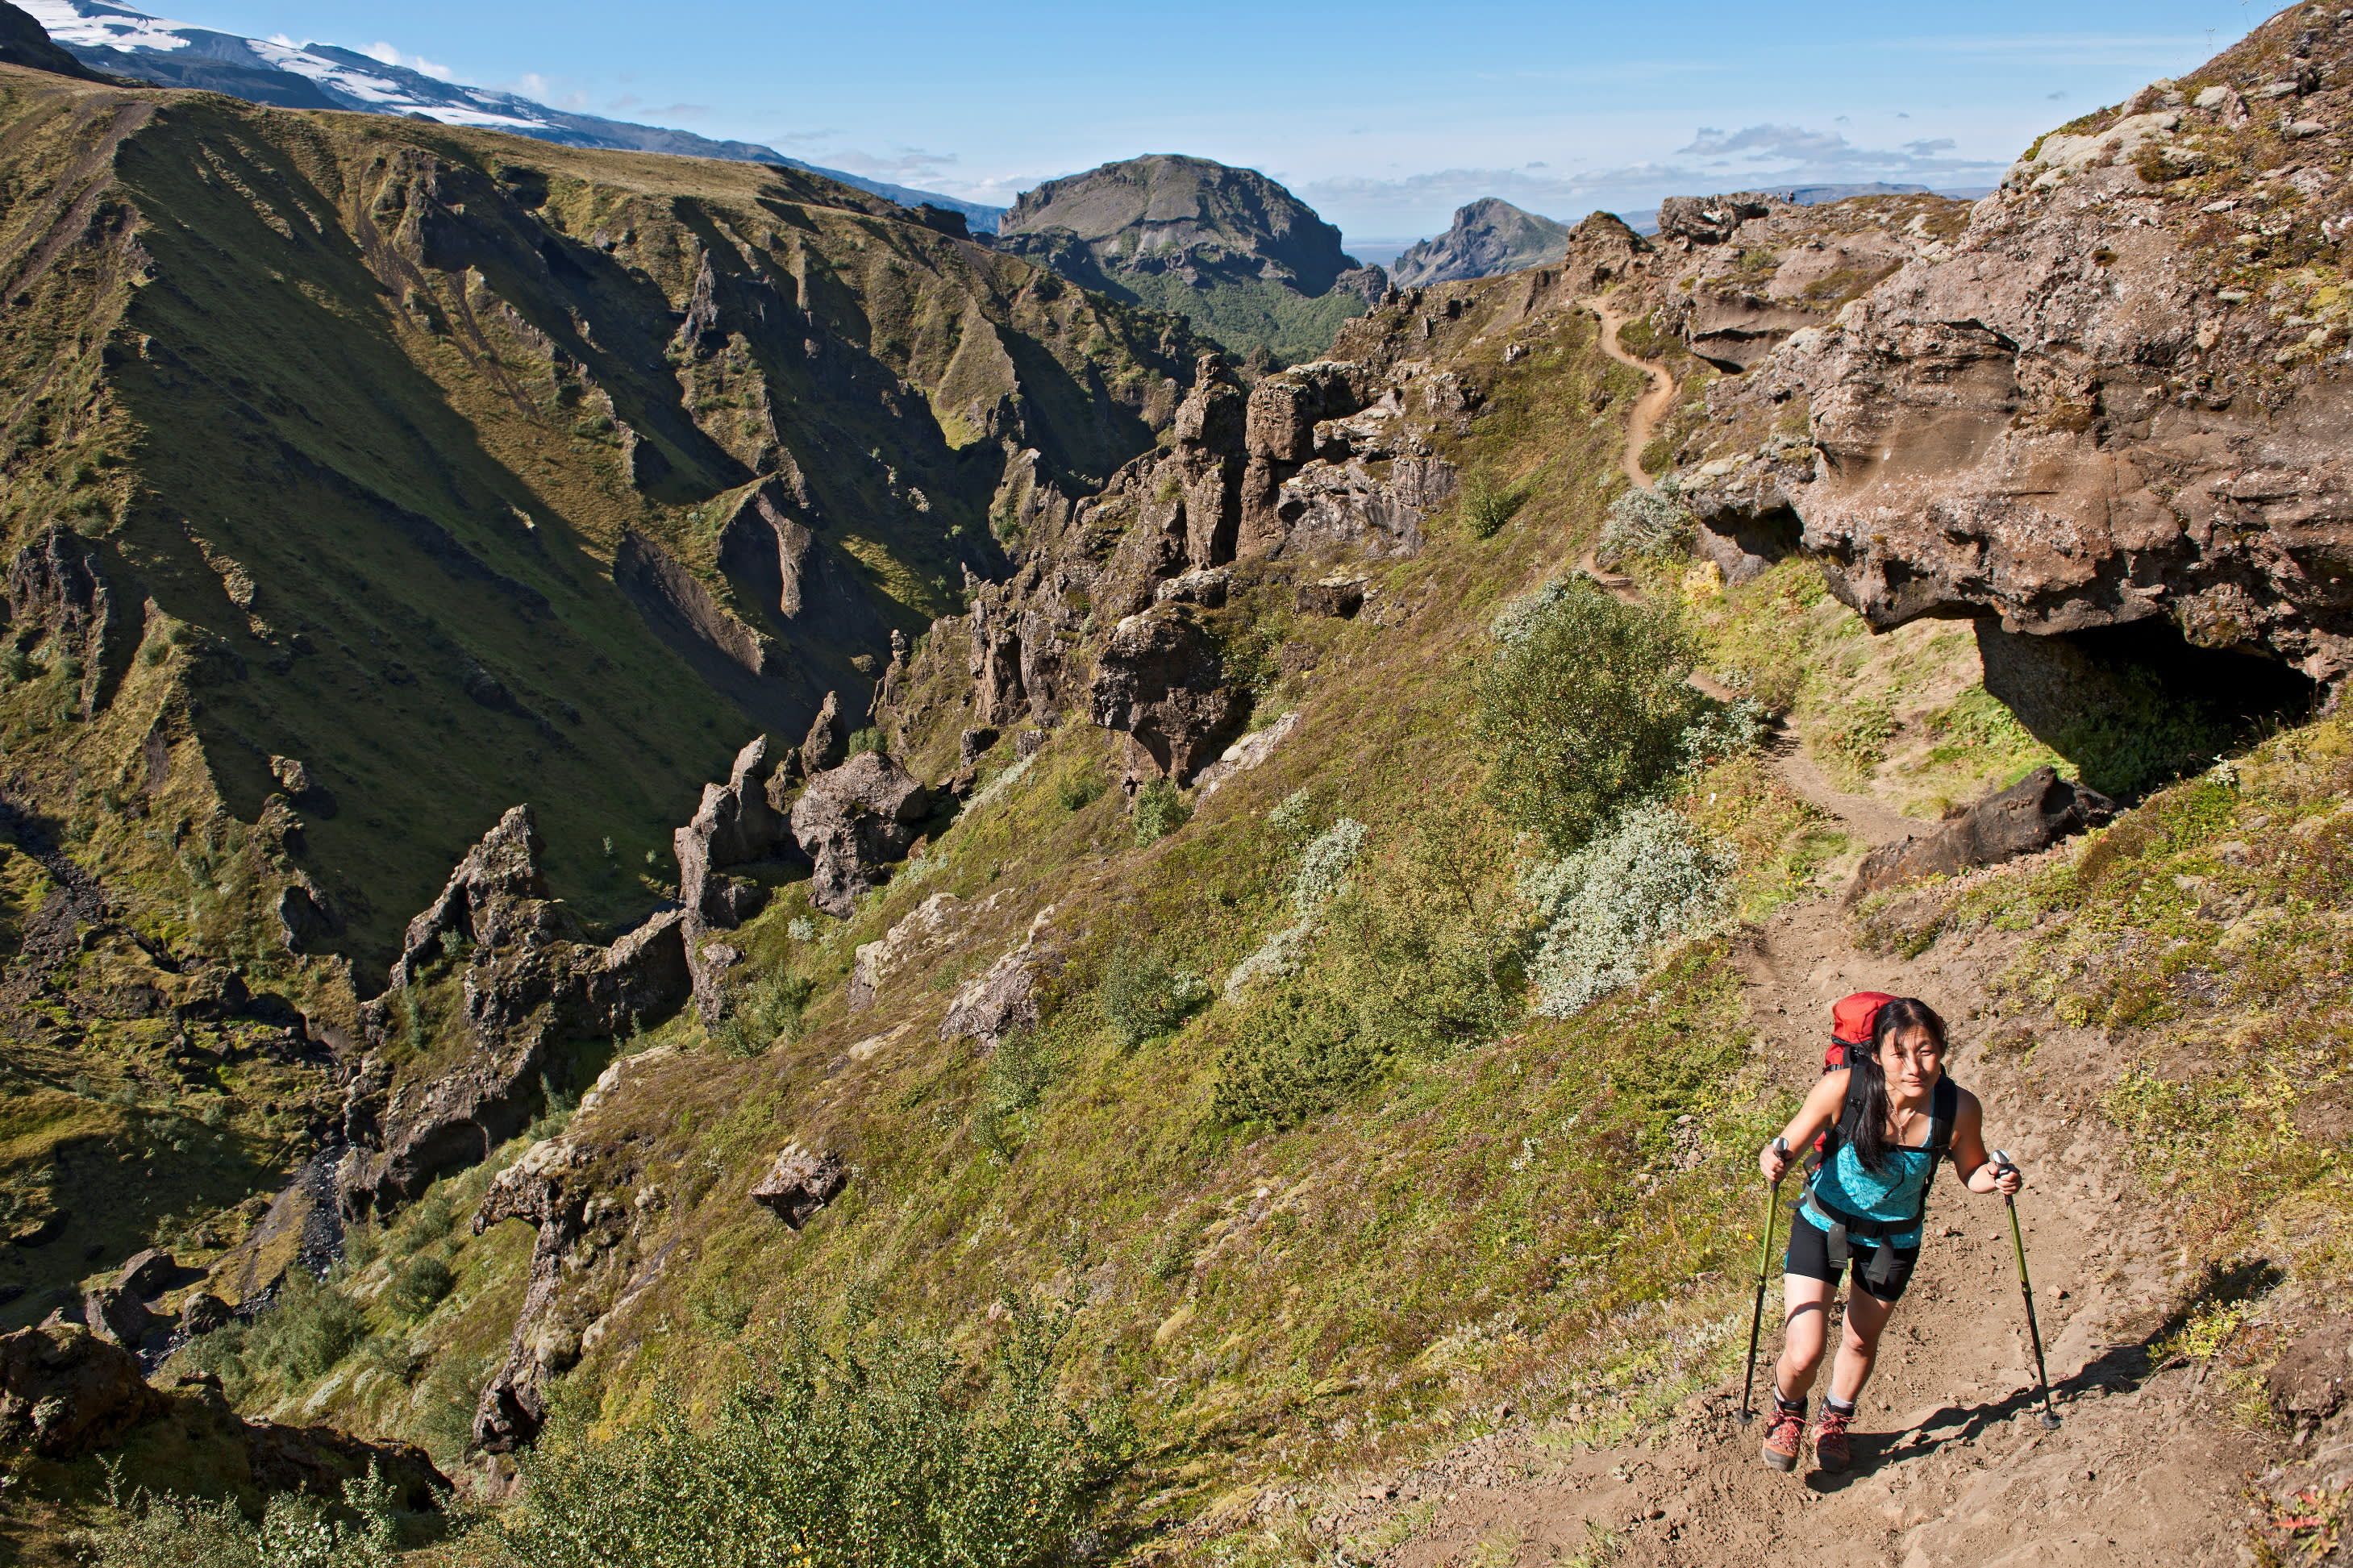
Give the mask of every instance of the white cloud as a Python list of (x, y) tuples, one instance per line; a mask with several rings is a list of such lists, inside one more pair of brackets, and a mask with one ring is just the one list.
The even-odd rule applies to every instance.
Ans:
[(423, 56), (406, 54), (389, 42), (379, 40), (356, 51), (383, 64), (407, 68), (438, 79), (454, 81), (458, 79), (452, 68), (430, 60)]

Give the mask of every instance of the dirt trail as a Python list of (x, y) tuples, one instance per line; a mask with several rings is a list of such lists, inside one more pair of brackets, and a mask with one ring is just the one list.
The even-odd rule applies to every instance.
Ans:
[[(1873, 847), (1931, 832), (1934, 825), (1909, 819), (1879, 800), (1837, 790), (1811, 760), (1785, 734), (1771, 750), (1775, 772), (1795, 794), (1837, 819), (1851, 835)], [(1627, 318), (1599, 297), (1581, 301), (1600, 319), (1599, 346), (1608, 357), (1641, 372), (1651, 384), (1630, 414), (1620, 468), (1636, 488), (1652, 489), (1639, 459), (1676, 389), (1667, 371), (1632, 356), (1620, 346), (1617, 332)], [(1579, 562), (1580, 569), (1617, 596), (1630, 601), (1640, 596), (1631, 579), (1601, 568), (1589, 549)], [(1703, 674), (1694, 673), (1690, 683), (1719, 700), (1730, 700), (1736, 695)]]
[(1673, 379), (1664, 369), (1643, 361), (1625, 351), (1619, 342), (1619, 331), (1628, 317), (1611, 307), (1605, 299), (1596, 297), (1580, 302), (1597, 314), (1600, 322), (1599, 345), (1606, 356), (1641, 374), (1649, 384), (1646, 391), (1638, 398), (1629, 417), (1627, 441), (1621, 458), (1621, 469), (1635, 486), (1647, 490), (1652, 488), (1640, 459), (1658, 424), (1676, 392)]
[[(2240, 1534), (2239, 1479), (2262, 1460), (2255, 1443), (2218, 1418), (2189, 1367), (2147, 1373), (2140, 1352), (2180, 1284), (2161, 1247), (2159, 1215), (2131, 1197), (2108, 1131), (2089, 1110), (2094, 1088), (2067, 1071), (2096, 1041), (2046, 1038), (2047, 1078), (1981, 1053), (1983, 980), (2004, 967), (2015, 937), (2000, 936), (1909, 961), (1856, 952), (1835, 899), (1786, 908), (1742, 952), (1747, 1003), (1775, 1078), (1799, 1091), (1818, 1075), (1830, 1002), (1855, 988), (1923, 995), (1956, 1025), (1956, 1076), (1987, 1100), (1989, 1139), (2016, 1153), (2032, 1184), (2020, 1202), (2063, 1427), (2042, 1429), (2003, 1205), (1939, 1176), (1921, 1268), (1889, 1331), (1856, 1427), (1857, 1467), (1849, 1476), (1775, 1474), (1758, 1463), (1762, 1427), (1737, 1425), (1738, 1378), (1694, 1398), (1648, 1439), (1567, 1458), (1509, 1428), (1393, 1481), (1395, 1495), (1356, 1501), (1338, 1529), (1360, 1539), (1408, 1510), (1430, 1509), (1426, 1523), (1376, 1561), (1406, 1568), (1550, 1564), (1590, 1550), (1596, 1530), (1616, 1536), (1616, 1564), (1737, 1564), (1811, 1559), (1931, 1568), (1953, 1565), (2235, 1563)], [(1778, 1259), (1759, 1373), (1761, 1390), (1778, 1347)]]

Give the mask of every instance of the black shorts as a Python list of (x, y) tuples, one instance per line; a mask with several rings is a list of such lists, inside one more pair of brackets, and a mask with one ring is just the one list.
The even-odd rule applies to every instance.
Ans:
[[(1837, 1287), (1845, 1269), (1831, 1262), (1828, 1253), (1829, 1234), (1800, 1212), (1794, 1215), (1784, 1269), (1787, 1274), (1820, 1279)], [(1918, 1247), (1894, 1248), (1884, 1285), (1865, 1284), (1864, 1278), (1877, 1259), (1879, 1243), (1850, 1239), (1850, 1249), (1854, 1268), (1856, 1286), (1881, 1301), (1892, 1304), (1902, 1298), (1921, 1252)]]

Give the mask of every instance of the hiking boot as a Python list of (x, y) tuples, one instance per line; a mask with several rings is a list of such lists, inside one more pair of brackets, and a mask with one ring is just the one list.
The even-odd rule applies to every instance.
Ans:
[(1854, 1411), (1838, 1411), (1826, 1404), (1816, 1421), (1813, 1436), (1818, 1465), (1821, 1469), (1833, 1473), (1844, 1473), (1850, 1467), (1852, 1458), (1848, 1428), (1855, 1415)]
[(1761, 1458), (1767, 1467), (1785, 1473), (1793, 1471), (1801, 1454), (1805, 1435), (1805, 1413), (1802, 1405), (1793, 1409), (1777, 1401), (1761, 1448)]

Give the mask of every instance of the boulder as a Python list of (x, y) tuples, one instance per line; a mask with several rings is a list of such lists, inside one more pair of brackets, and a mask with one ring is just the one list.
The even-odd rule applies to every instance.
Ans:
[(171, 1252), (158, 1248), (149, 1248), (136, 1254), (126, 1262), (117, 1275), (115, 1286), (127, 1294), (142, 1300), (151, 1300), (179, 1283), (183, 1271)]
[(957, 991), (938, 1032), (944, 1042), (969, 1037), (977, 1040), (985, 1050), (993, 1051), (1009, 1033), (1038, 1024), (1039, 1016), (1034, 989), (1039, 972), (1032, 952), (1025, 946), (1004, 954), (985, 974), (966, 983)]
[(766, 892), (756, 883), (719, 874), (721, 868), (769, 859), (785, 841), (785, 821), (769, 802), (768, 780), (775, 768), (768, 759), (766, 739), (762, 735), (750, 741), (735, 756), (727, 783), (707, 784), (695, 816), (673, 834), (674, 853), (680, 868), (680, 900), (692, 922), (727, 930), (755, 913), (765, 901)]
[(181, 1310), (181, 1331), (185, 1339), (195, 1340), (226, 1326), (231, 1321), (232, 1313), (228, 1305), (218, 1297), (208, 1292), (197, 1291), (186, 1299)]
[(752, 1200), (771, 1209), (788, 1227), (798, 1231), (815, 1213), (837, 1196), (848, 1182), (847, 1168), (840, 1157), (832, 1153), (812, 1154), (796, 1143), (787, 1145), (749, 1193)]
[(1299, 584), (1294, 593), (1295, 607), (1303, 614), (1351, 619), (1360, 611), (1365, 602), (1366, 580), (1360, 577), (1335, 576), (1312, 583)]
[(242, 1422), (245, 1457), (254, 1484), (265, 1492), (300, 1491), (319, 1499), (340, 1500), (345, 1483), (373, 1475), (392, 1489), (396, 1506), (410, 1512), (433, 1511), (452, 1489), (451, 1481), (438, 1470), (424, 1449), (409, 1444), (373, 1442), (325, 1426), (293, 1427), (269, 1421)]
[(2065, 837), (2110, 820), (2117, 807), (2105, 796), (2059, 777), (2053, 768), (2045, 765), (2009, 789), (1989, 795), (1927, 837), (1911, 838), (1873, 850), (1861, 864), (1853, 891), (1857, 896), (1930, 876), (1948, 875), (2042, 851)]
[(134, 1426), (165, 1409), (166, 1398), (144, 1381), (135, 1354), (79, 1327), (59, 1326), (21, 1330), (0, 1338), (0, 1443), (53, 1459), (73, 1458), (115, 1443)]
[(848, 919), (859, 897), (878, 885), (880, 868), (904, 854), (930, 807), (928, 790), (881, 752), (867, 752), (851, 758), (839, 767), (814, 775), (790, 811), (792, 834), (815, 864), (810, 895), (813, 905), (835, 918)]
[(137, 1296), (114, 1286), (100, 1286), (85, 1292), (82, 1319), (90, 1333), (112, 1344), (135, 1352), (156, 1326), (155, 1320)]
[(1743, 222), (1789, 208), (1793, 205), (1781, 198), (1752, 191), (1702, 197), (1671, 197), (1662, 202), (1658, 211), (1659, 237), (1662, 240), (1681, 238), (1693, 245), (1721, 244), (1730, 239)]
[(1247, 715), (1247, 701), (1240, 690), (1227, 683), (1218, 644), (1186, 605), (1169, 605), (1124, 618), (1114, 628), (1101, 655), (1090, 693), (1090, 718), (1100, 727), (1128, 732), (1133, 742), (1130, 777), (1139, 781), (1166, 776), (1187, 784), (1198, 769), (1219, 753)]
[(800, 771), (807, 778), (840, 765), (846, 758), (849, 729), (842, 716), (839, 692), (828, 690), (805, 737), (798, 752)]
[(2268, 1402), (2274, 1415), (2303, 1436), (2346, 1407), (2353, 1388), (2353, 1317), (2337, 1317), (2296, 1340), (2265, 1379)]
[[(881, 940), (858, 946), (847, 994), (849, 1010), (857, 1013), (873, 1005), (890, 977), (920, 952), (949, 942), (970, 912), (956, 894), (933, 894), (889, 929)], [(992, 906), (997, 895), (991, 895), (980, 907)]]

